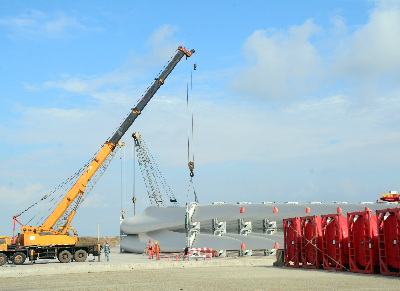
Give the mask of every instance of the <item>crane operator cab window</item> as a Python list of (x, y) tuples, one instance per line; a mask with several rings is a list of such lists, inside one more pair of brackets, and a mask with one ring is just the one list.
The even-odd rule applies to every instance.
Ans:
[(0, 237), (0, 250), (2, 251), (7, 250), (7, 238), (5, 237)]
[(71, 237), (74, 237), (75, 236), (73, 231), (70, 229), (68, 229), (66, 233), (68, 235)]

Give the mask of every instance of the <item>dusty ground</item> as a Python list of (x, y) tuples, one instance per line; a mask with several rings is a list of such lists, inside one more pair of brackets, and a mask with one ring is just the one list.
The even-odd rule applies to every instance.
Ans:
[[(28, 262), (21, 266), (14, 266), (7, 265), (0, 268), (0, 290), (269, 290), (335, 290), (339, 289), (348, 290), (400, 290), (400, 277), (390, 277), (378, 275), (365, 275), (346, 272), (331, 272), (323, 270), (307, 270), (291, 268), (284, 268), (271, 267), (275, 257), (265, 257), (260, 253), (255, 256), (237, 258), (233, 252), (229, 258), (216, 258), (211, 261), (177, 262), (148, 260), (145, 255), (120, 253), (118, 249), (113, 248), (110, 257), (110, 262), (104, 262), (104, 254), (100, 263), (91, 259), (83, 263), (73, 262), (66, 264), (60, 263), (56, 260), (42, 260), (33, 265)], [(231, 266), (234, 264), (242, 264), (242, 266)]]
[(1, 278), (0, 283), (0, 290), (47, 290), (51, 289), (66, 290), (194, 290), (263, 290), (269, 289), (274, 290), (394, 290), (400, 290), (400, 278), (388, 277), (377, 275), (363, 275), (341, 272), (331, 272), (319, 270), (305, 270), (289, 268), (265, 267), (248, 267), (234, 267), (175, 269), (149, 270), (137, 270), (121, 272), (90, 273), (12, 278)]

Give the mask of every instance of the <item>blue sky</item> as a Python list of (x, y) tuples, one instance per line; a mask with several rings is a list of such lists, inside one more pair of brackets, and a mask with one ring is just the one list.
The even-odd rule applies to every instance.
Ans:
[[(400, 134), (398, 126), (400, 66), (400, 9), (397, 1), (205, 1), (201, 3), (184, 1), (120, 1), (116, 3), (101, 1), (0, 1), (0, 99), (0, 194), (5, 222), (0, 225), (1, 234), (11, 235), (12, 217), (42, 197), (83, 166), (115, 130), (180, 44), (197, 52), (187, 61), (182, 60), (125, 136), (125, 178), (123, 182), (124, 206), (128, 216), (134, 215), (131, 200), (133, 189), (132, 132), (140, 132), (181, 205), (194, 197), (188, 196), (187, 141), (189, 122), (185, 99), (187, 81), (194, 62), (199, 67), (193, 74), (192, 108), (194, 113), (195, 187), (201, 203), (250, 201), (254, 203), (264, 201), (375, 201), (380, 193), (399, 189), (398, 174)], [(97, 235), (97, 222), (101, 222), (101, 235), (118, 235), (121, 204), (121, 161), (119, 153), (77, 213), (72, 223), (81, 235)], [(142, 177), (136, 172), (137, 214), (149, 205)], [(30, 218), (28, 212), (20, 219), (26, 223)]]

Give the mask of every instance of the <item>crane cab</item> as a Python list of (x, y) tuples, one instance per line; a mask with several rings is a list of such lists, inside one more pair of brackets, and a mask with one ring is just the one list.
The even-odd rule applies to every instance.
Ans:
[(7, 247), (9, 239), (7, 238), (9, 237), (4, 236), (0, 236), (0, 251), (7, 251)]

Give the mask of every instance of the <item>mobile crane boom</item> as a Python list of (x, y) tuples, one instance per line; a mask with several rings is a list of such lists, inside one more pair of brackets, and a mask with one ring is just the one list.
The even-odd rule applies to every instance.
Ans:
[(195, 52), (194, 50), (188, 51), (180, 45), (175, 55), (158, 77), (153, 83), (136, 106), (113, 135), (109, 141), (106, 141), (97, 155), (85, 170), (65, 196), (50, 215), (41, 226), (37, 227), (25, 226), (21, 226), (21, 237), (20, 241), (21, 245), (36, 245), (60, 243), (69, 244), (77, 244), (77, 237), (71, 237), (66, 234), (68, 229), (73, 229), (70, 224), (75, 214), (75, 209), (71, 211), (64, 226), (57, 229), (52, 229), (58, 220), (62, 217), (69, 207), (77, 198), (81, 199), (87, 185), (92, 177), (114, 149), (119, 141), (148, 103), (157, 91), (164, 83), (165, 80), (183, 56), (189, 57)]

